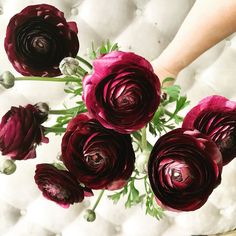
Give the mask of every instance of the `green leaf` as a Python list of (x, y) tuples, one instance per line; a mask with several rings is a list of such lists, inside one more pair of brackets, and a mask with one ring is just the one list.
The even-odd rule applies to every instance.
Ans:
[(112, 200), (114, 204), (117, 204), (120, 199), (121, 195), (121, 193), (116, 193), (112, 195), (109, 195), (108, 198)]
[(160, 105), (157, 111), (156, 111), (153, 118), (153, 122), (156, 127), (160, 121), (160, 117), (164, 115), (164, 108), (161, 106)]
[(187, 106), (189, 105), (190, 101), (187, 101), (187, 97), (185, 96), (181, 96), (177, 102), (176, 106), (176, 110), (179, 111), (183, 109)]
[(99, 50), (100, 54), (103, 55), (108, 53), (107, 49), (104, 44), (105, 43), (103, 43)]
[(177, 100), (179, 96), (180, 92), (180, 88), (181, 89), (179, 85), (175, 85), (168, 87), (162, 89), (169, 95), (169, 96), (175, 100)]
[(110, 52), (119, 50), (119, 48), (118, 43), (114, 43), (116, 44), (113, 44), (110, 50)]
[(175, 81), (175, 79), (171, 77), (169, 77), (165, 78), (162, 82), (161, 86), (162, 88), (165, 83)]

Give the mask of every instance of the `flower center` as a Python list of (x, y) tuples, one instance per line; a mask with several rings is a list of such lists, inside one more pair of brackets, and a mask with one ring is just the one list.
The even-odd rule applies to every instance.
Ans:
[(52, 197), (58, 198), (57, 199), (61, 200), (65, 199), (69, 197), (68, 194), (68, 192), (60, 186), (55, 184), (48, 184), (44, 186), (44, 188), (48, 194), (49, 193)]
[(98, 153), (94, 153), (92, 154), (88, 154), (86, 157), (86, 162), (91, 166), (97, 166), (101, 164), (102, 162), (103, 164), (104, 158)]
[(164, 169), (164, 182), (172, 188), (179, 189), (184, 189), (190, 186), (192, 183), (195, 177), (194, 176), (191, 169), (188, 164), (183, 161), (178, 161), (163, 160), (161, 164), (160, 162), (160, 169)]
[(32, 45), (36, 52), (43, 54), (46, 54), (49, 50), (49, 45), (48, 40), (47, 40), (43, 37), (42, 36), (38, 36), (38, 37), (33, 38), (32, 43)]

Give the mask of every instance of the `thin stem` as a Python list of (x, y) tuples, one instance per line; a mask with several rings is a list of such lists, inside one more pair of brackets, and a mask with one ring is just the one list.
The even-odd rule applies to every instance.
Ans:
[(66, 128), (60, 127), (44, 127), (44, 128), (47, 134), (48, 133), (64, 133), (66, 130)]
[(105, 191), (104, 189), (102, 190), (101, 191), (92, 209), (92, 211), (96, 211), (95, 210), (99, 203)]
[(69, 114), (73, 114), (74, 112), (70, 110), (65, 110), (61, 109), (63, 110), (49, 110), (48, 114), (54, 115)]
[[(61, 115), (65, 114), (63, 115), (69, 114), (74, 115), (76, 110), (80, 107), (76, 107), (67, 109), (53, 110), (49, 110), (48, 114), (49, 113), (51, 115)], [(79, 109), (79, 113), (87, 112), (86, 111), (86, 109), (80, 110), (82, 109)]]
[(141, 139), (141, 143), (142, 151), (146, 150), (147, 148), (147, 142), (146, 131), (146, 127), (145, 127), (141, 129), (142, 135)]
[[(136, 139), (138, 144), (141, 144), (142, 136), (140, 133), (136, 132), (133, 133), (133, 138)], [(150, 152), (151, 151), (153, 147), (147, 140), (147, 148)]]
[(18, 81), (42, 81), (57, 82), (79, 82), (79, 80), (75, 78), (55, 78), (51, 77), (53, 78), (49, 77), (16, 77), (15, 80)]
[(93, 67), (88, 61), (79, 56), (77, 56), (75, 57), (89, 68), (92, 69)]
[(164, 112), (165, 114), (171, 117), (175, 115), (171, 112), (165, 109)]

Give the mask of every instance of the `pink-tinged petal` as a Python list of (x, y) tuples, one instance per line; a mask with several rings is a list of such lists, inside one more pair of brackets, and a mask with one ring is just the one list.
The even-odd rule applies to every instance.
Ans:
[(124, 134), (130, 133), (142, 128), (151, 120), (155, 113), (160, 102), (160, 82), (158, 78), (149, 67), (150, 63), (143, 58), (136, 54), (118, 51), (114, 51), (99, 58), (94, 61), (94, 70), (92, 74), (84, 78), (83, 83), (83, 99), (85, 102), (91, 116), (98, 120), (103, 126), (109, 129), (113, 129)]
[(78, 30), (76, 22), (68, 22), (69, 28), (77, 34), (78, 32)]
[(59, 205), (64, 208), (68, 208), (72, 204), (80, 202), (84, 199), (84, 193), (83, 189), (77, 181), (75, 177), (69, 172), (64, 170), (60, 170), (50, 164), (40, 164), (36, 166), (35, 176), (34, 177), (35, 181), (38, 186), (39, 190), (42, 191), (43, 196), (47, 199), (53, 201)]
[(119, 179), (121, 180), (118, 180), (114, 181), (106, 187), (106, 189), (111, 191), (120, 189), (124, 187), (127, 183), (127, 180)]
[(195, 130), (177, 129), (167, 133), (157, 140), (151, 153), (148, 164), (148, 173), (151, 186), (156, 198), (157, 203), (162, 207), (168, 210), (177, 211), (192, 211), (197, 209), (204, 205), (212, 191), (218, 186), (221, 180), (222, 164), (222, 157), (220, 152), (215, 143), (206, 136)]
[(189, 129), (198, 129), (202, 133), (207, 135), (216, 143), (222, 154), (223, 160), (223, 165), (225, 165), (231, 161), (236, 155), (236, 150), (235, 146), (236, 142), (235, 138), (236, 130), (236, 102), (231, 101), (224, 97), (216, 95), (205, 98), (197, 105), (190, 110), (187, 114), (183, 122), (182, 127)]
[[(42, 121), (37, 119), (41, 113), (37, 108), (32, 105), (28, 105), (25, 107), (12, 107), (10, 111), (9, 111), (4, 115), (0, 124), (0, 149), (3, 155), (8, 155), (11, 159), (18, 160), (24, 160), (34, 158), (36, 157), (36, 146), (42, 142), (48, 141), (48, 138), (45, 137), (43, 133), (43, 129), (41, 125)], [(48, 119), (45, 115), (44, 120)]]

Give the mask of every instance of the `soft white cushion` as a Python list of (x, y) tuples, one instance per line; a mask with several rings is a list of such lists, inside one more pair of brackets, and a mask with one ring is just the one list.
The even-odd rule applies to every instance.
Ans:
[[(86, 236), (90, 235), (105, 236), (115, 235), (120, 236), (141, 236), (145, 235), (154, 236), (181, 236), (195, 234), (206, 234), (227, 231), (236, 227), (235, 219), (236, 215), (236, 189), (235, 185), (236, 173), (236, 160), (233, 161), (223, 169), (222, 183), (213, 193), (206, 205), (199, 210), (188, 213), (169, 213), (161, 222), (145, 215), (144, 210), (137, 206), (126, 211), (122, 203), (114, 206), (105, 196), (97, 210), (97, 220), (93, 223), (87, 223), (83, 218), (83, 209), (90, 204), (90, 200), (73, 206), (66, 210), (43, 198), (33, 180), (35, 164), (42, 162), (51, 162), (60, 151), (60, 137), (49, 135), (50, 143), (39, 147), (37, 159), (19, 163), (16, 173), (11, 176), (0, 175), (0, 235), (5, 236), (49, 236), (53, 235), (74, 236)], [(76, 21), (78, 25), (81, 48), (80, 55), (85, 56), (92, 40), (96, 45), (109, 38), (114, 42), (118, 42), (122, 50), (129, 50), (140, 54), (150, 60), (155, 59), (170, 42), (194, 2), (193, 0), (99, 0), (49, 0), (45, 2), (54, 5), (64, 12), (67, 19)], [(231, 99), (236, 99), (235, 80), (236, 69), (235, 65), (236, 57), (236, 37), (232, 36), (208, 51), (188, 67), (179, 75), (177, 83), (181, 85), (184, 93), (188, 95), (192, 106), (205, 96), (213, 94), (223, 95)], [(63, 93), (63, 84), (32, 82), (18, 84), (11, 90), (0, 90), (0, 112), (1, 116), (13, 105), (32, 103), (43, 101), (49, 102), (51, 108), (56, 108), (64, 102), (68, 102), (68, 97)], [(8, 0), (0, 0), (0, 52), (1, 58), (0, 71), (9, 70), (17, 74), (9, 62), (3, 47), (4, 34), (9, 19), (26, 6), (32, 4), (43, 3), (39, 0), (26, 0), (22, 1)]]

